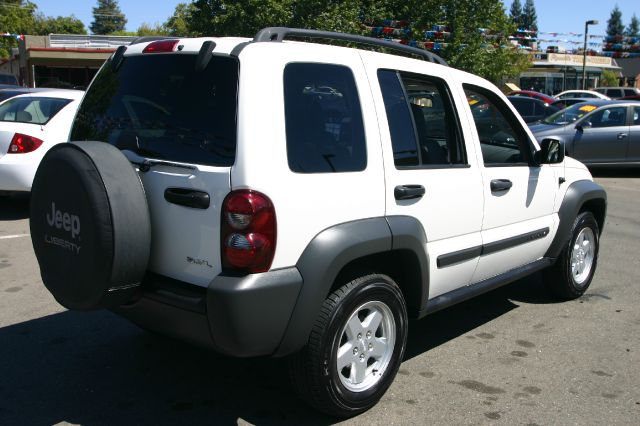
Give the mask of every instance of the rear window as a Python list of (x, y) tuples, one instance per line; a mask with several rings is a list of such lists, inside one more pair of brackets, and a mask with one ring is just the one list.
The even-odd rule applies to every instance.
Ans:
[(0, 106), (0, 121), (9, 122), (15, 122), (37, 124), (41, 125), (45, 124), (50, 120), (66, 105), (72, 101), (69, 99), (38, 97), (20, 97), (9, 99)]
[(230, 166), (234, 163), (236, 146), (236, 116), (238, 73), (238, 62), (234, 58), (214, 56), (203, 71), (196, 71), (196, 55), (184, 54), (151, 54), (125, 57), (121, 65), (115, 72), (108, 62), (96, 76), (80, 107), (72, 128), (71, 141), (93, 140), (107, 142), (123, 150), (128, 150), (149, 158), (215, 166)]

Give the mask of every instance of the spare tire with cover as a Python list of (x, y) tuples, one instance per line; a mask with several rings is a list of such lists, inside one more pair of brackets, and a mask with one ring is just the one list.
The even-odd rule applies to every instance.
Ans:
[(132, 300), (144, 276), (150, 255), (151, 227), (146, 197), (139, 176), (122, 152), (110, 144), (101, 142), (73, 142), (56, 145), (45, 155), (37, 171), (32, 188), (30, 215), (30, 224), (33, 247), (39, 263), (43, 282), (59, 303), (67, 308), (77, 310), (90, 310), (115, 307)]

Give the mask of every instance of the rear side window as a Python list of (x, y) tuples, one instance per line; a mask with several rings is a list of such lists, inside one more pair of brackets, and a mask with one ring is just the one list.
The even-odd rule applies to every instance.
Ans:
[(292, 171), (300, 173), (326, 173), (363, 171), (367, 165), (365, 136), (360, 103), (353, 73), (348, 67), (336, 65), (311, 63), (291, 63), (286, 66), (284, 72), (284, 98), (288, 164)]
[(378, 70), (378, 76), (388, 120), (394, 155), (394, 163), (397, 168), (409, 167), (442, 166), (466, 164), (463, 142), (457, 118), (449, 91), (444, 81), (437, 78), (388, 70)]
[(620, 89), (607, 89), (607, 96), (611, 97), (612, 98), (618, 98), (623, 96), (623, 91)]
[(158, 159), (215, 166), (232, 166), (235, 160), (236, 140), (236, 120), (238, 73), (238, 62), (235, 58), (214, 56), (203, 71), (196, 71), (196, 54), (148, 54), (137, 56), (125, 56), (121, 65), (115, 72), (108, 62), (96, 76), (80, 107), (70, 136), (73, 141), (92, 140), (108, 142), (122, 150), (130, 150), (142, 156)]
[(37, 124), (41, 125), (45, 124), (50, 120), (66, 105), (72, 101), (69, 99), (38, 97), (21, 97), (8, 100), (0, 106), (0, 121), (16, 122)]

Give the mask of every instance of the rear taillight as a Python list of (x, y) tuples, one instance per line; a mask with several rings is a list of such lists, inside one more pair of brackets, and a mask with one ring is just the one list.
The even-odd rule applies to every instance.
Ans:
[(231, 192), (225, 199), (222, 208), (222, 225), (221, 229), (222, 261), (224, 267), (236, 269), (251, 273), (255, 273), (268, 271), (272, 263), (276, 247), (276, 218), (274, 206), (269, 198), (260, 192), (249, 190), (239, 190)]
[(143, 49), (143, 53), (161, 53), (174, 52), (175, 48), (179, 41), (179, 40), (175, 39), (170, 40), (165, 40), (155, 41), (149, 44)]
[(10, 154), (15, 154), (28, 153), (34, 151), (42, 145), (43, 141), (40, 139), (27, 135), (16, 133), (13, 137), (9, 146), (7, 153)]

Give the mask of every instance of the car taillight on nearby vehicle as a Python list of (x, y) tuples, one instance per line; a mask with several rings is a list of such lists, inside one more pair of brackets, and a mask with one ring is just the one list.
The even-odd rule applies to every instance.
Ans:
[(7, 152), (9, 154), (15, 154), (28, 153), (34, 151), (42, 145), (43, 141), (40, 139), (27, 135), (16, 133), (12, 139)]
[(236, 269), (251, 273), (265, 272), (269, 270), (275, 253), (277, 231), (275, 209), (270, 199), (265, 195), (259, 192), (251, 190), (238, 190), (230, 193), (224, 200), (222, 209), (221, 244), (222, 263), (224, 267)]

